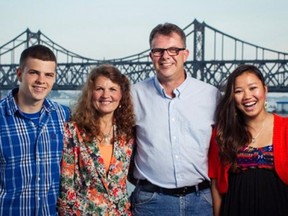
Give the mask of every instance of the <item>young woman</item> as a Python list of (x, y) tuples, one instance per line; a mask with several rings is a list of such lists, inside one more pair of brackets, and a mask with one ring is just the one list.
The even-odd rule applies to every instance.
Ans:
[(72, 118), (65, 128), (63, 157), (62, 159), (60, 195), (58, 205), (60, 215), (122, 215), (131, 215), (126, 183), (131, 154), (132, 154), (134, 117), (130, 91), (130, 84), (128, 79), (115, 67), (111, 65), (102, 65), (92, 70), (84, 87), (78, 103), (75, 109), (72, 113)]
[(226, 89), (217, 109), (217, 123), (211, 141), (209, 156), (209, 176), (212, 181), (212, 194), (214, 205), (214, 215), (223, 215), (244, 216), (251, 215), (256, 216), (271, 215), (275, 216), (288, 215), (288, 119), (274, 114), (268, 113), (265, 108), (266, 98), (268, 90), (263, 77), (259, 69), (251, 65), (241, 65), (230, 74), (227, 81)]

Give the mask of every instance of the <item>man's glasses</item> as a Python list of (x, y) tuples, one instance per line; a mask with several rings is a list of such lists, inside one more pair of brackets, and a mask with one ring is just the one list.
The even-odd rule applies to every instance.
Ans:
[(168, 55), (172, 56), (176, 56), (178, 55), (180, 51), (187, 49), (185, 48), (181, 48), (172, 47), (165, 49), (161, 48), (157, 48), (151, 49), (151, 52), (154, 57), (160, 57), (165, 53), (163, 52), (167, 51)]

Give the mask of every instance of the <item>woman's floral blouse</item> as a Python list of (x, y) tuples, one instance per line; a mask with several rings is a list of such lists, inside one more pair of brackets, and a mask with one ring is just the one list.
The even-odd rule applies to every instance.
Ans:
[[(77, 126), (75, 122), (70, 122), (65, 126), (64, 146), (62, 159), (60, 196), (58, 200), (58, 210), (60, 215), (83, 215), (87, 216), (92, 215), (131, 215), (130, 208), (130, 204), (128, 198), (126, 183), (128, 171), (132, 150), (133, 140), (126, 141), (125, 136), (122, 136), (120, 140), (114, 142), (113, 152), (108, 173), (105, 172), (105, 167), (103, 159), (100, 154), (96, 139), (90, 142), (85, 141), (86, 136)], [(114, 125), (114, 136), (115, 138), (116, 128)]]

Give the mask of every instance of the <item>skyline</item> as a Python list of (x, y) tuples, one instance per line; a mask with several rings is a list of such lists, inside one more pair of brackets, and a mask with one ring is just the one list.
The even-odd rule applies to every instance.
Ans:
[(201, 1), (185, 0), (174, 2), (169, 2), (162, 0), (156, 2), (152, 0), (142, 1), (124, 0), (120, 2), (107, 1), (87, 0), (81, 2), (64, 0), (59, 1), (53, 0), (44, 0), (40, 2), (36, 0), (28, 0), (19, 2), (15, 0), (5, 1), (1, 0), (0, 5), (2, 9), (0, 24), (1, 28), (0, 39), (0, 46), (13, 39), (28, 28), (33, 32), (40, 31), (56, 43), (68, 50), (82, 56), (99, 60), (124, 57), (139, 53), (149, 48), (148, 39), (151, 30), (159, 23), (172, 22), (183, 28), (189, 24), (195, 19), (229, 35), (250, 43), (266, 48), (288, 53), (288, 30), (287, 25), (288, 15), (287, 11), (288, 2), (284, 0), (279, 0), (276, 5), (273, 0), (245, 0), (241, 1), (231, 0), (223, 0), (219, 1), (205, 0)]

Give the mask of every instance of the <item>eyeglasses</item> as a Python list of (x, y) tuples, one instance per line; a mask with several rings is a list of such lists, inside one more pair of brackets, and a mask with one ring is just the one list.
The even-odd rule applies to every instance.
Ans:
[(165, 53), (163, 52), (167, 51), (168, 55), (172, 56), (176, 56), (178, 55), (180, 51), (187, 49), (185, 48), (181, 48), (172, 47), (165, 49), (161, 48), (157, 48), (151, 49), (151, 52), (154, 57), (160, 57)]

